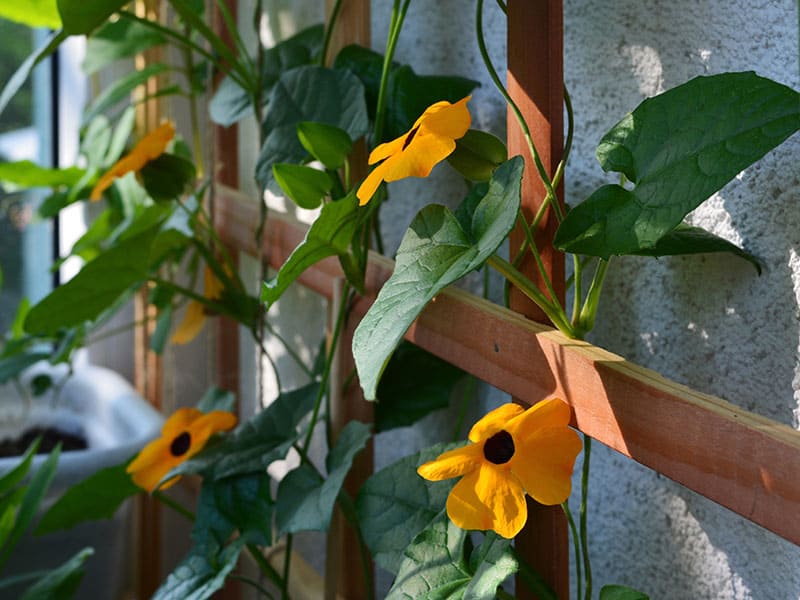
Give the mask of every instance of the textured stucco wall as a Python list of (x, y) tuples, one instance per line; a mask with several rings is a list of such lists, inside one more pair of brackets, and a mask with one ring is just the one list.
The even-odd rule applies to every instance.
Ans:
[[(763, 259), (767, 266), (760, 278), (746, 262), (724, 255), (654, 260), (626, 258), (613, 261), (593, 341), (680, 382), (796, 427), (800, 418), (800, 370), (798, 366), (800, 279), (800, 211), (796, 205), (800, 184), (800, 136), (796, 136), (739, 177), (692, 215), (691, 221), (740, 244)], [(698, 75), (733, 70), (754, 70), (798, 89), (798, 6), (793, 0), (676, 0), (670, 3), (627, 0), (565, 0), (565, 78), (573, 99), (576, 121), (575, 140), (566, 178), (567, 202), (576, 204), (607, 179), (594, 158), (594, 148), (604, 132), (642, 100)], [(800, 550), (674, 483), (596, 443), (592, 466), (590, 532), (596, 587), (611, 581), (635, 586), (657, 598), (800, 599)], [(476, 126), (503, 135), (506, 109), (485, 74), (473, 37), (473, 1), (442, 0), (412, 3), (397, 52), (397, 61), (411, 64), (418, 73), (454, 73), (482, 81), (470, 105)], [(427, 182), (405, 181), (392, 185), (392, 198), (383, 211), (384, 236), (388, 249), (395, 249), (415, 212), (429, 201), (455, 205), (463, 187), (446, 167), (438, 167)], [(452, 416), (439, 414), (424, 420), (416, 429), (381, 436), (377, 443), (378, 461), (383, 463), (452, 434)], [(505, 21), (494, 2), (487, 2), (485, 28), (495, 65), (504, 71)], [(373, 1), (373, 45), (382, 52), (392, 1)], [(506, 400), (503, 394), (484, 388), (475, 414)]]

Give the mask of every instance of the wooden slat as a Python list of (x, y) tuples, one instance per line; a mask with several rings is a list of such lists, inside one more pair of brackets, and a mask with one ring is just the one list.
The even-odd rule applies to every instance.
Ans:
[[(576, 427), (606, 445), (701, 494), (794, 543), (800, 545), (800, 500), (800, 432), (739, 408), (719, 398), (697, 392), (585, 342), (568, 339), (559, 332), (452, 287), (435, 298), (405, 336), (411, 341), (529, 404), (554, 396), (565, 398), (574, 409)], [(229, 191), (220, 198), (218, 221), (223, 239), (233, 246), (252, 252), (252, 231), (242, 224), (254, 224), (255, 204)], [(264, 252), (277, 268), (305, 235), (305, 228), (271, 214)], [(330, 298), (335, 280), (342, 276), (335, 259), (327, 259), (305, 272), (299, 282)], [(371, 259), (365, 286), (372, 298), (391, 273), (394, 263), (375, 254)], [(366, 297), (356, 304), (355, 311), (366, 312), (371, 300)]]
[[(510, 0), (507, 4), (507, 45), (508, 89), (526, 121), (543, 166), (551, 179), (562, 156), (563, 137), (563, 12), (561, 0)], [(544, 506), (528, 498), (528, 518), (525, 527), (515, 541), (517, 550), (551, 587), (559, 599), (569, 599), (569, 564), (570, 550), (566, 518), (560, 506)], [(525, 162), (521, 199), (521, 212), (530, 223), (544, 201), (546, 193), (521, 127), (509, 107), (507, 140), (509, 155), (523, 155)], [(564, 279), (564, 255), (554, 249), (552, 242), (558, 225), (554, 212), (550, 207), (534, 233), (534, 238), (540, 251), (542, 264), (558, 300), (563, 306), (565, 292)], [(543, 312), (516, 288), (511, 288), (510, 309), (542, 323), (550, 323)], [(537, 268), (531, 253), (527, 251), (519, 269), (547, 295), (548, 290)], [(510, 234), (509, 241), (512, 258), (527, 236), (519, 225)], [(517, 598), (531, 600), (537, 597), (517, 577)]]

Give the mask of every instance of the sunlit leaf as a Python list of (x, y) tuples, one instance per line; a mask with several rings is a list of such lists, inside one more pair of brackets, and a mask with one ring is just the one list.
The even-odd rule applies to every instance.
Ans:
[(299, 206), (306, 209), (313, 209), (319, 207), (323, 199), (330, 191), (333, 186), (333, 181), (327, 173), (307, 166), (281, 163), (275, 163), (273, 167), (273, 173), (276, 181), (287, 196)]
[(54, 187), (61, 186), (70, 186), (76, 184), (84, 174), (84, 170), (77, 167), (71, 167), (63, 169), (58, 169), (42, 167), (28, 160), (13, 162), (0, 162), (0, 182), (13, 185), (6, 190), (12, 190), (16, 188)]
[(23, 24), (29, 27), (43, 27), (56, 30), (61, 28), (61, 21), (56, 4), (56, 0), (10, 0), (0, 3), (0, 18), (6, 19)]
[(323, 123), (309, 122), (302, 122), (297, 125), (297, 134), (302, 145), (314, 158), (318, 160), (328, 169), (334, 170), (341, 168), (352, 150), (353, 143), (349, 135), (340, 128)]

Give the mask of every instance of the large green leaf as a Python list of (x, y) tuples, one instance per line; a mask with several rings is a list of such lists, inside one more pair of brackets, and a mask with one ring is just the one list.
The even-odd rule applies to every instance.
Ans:
[(334, 448), (330, 451), (326, 460), (327, 478), (322, 479), (312, 467), (303, 464), (286, 475), (279, 485), (276, 503), (276, 524), (280, 534), (312, 530), (326, 531), (329, 526), (335, 502), (356, 454), (364, 448), (371, 435), (369, 425), (357, 421), (350, 421), (341, 432)]
[(269, 406), (241, 425), (220, 443), (209, 447), (199, 454), (171, 471), (163, 478), (163, 482), (176, 475), (202, 473), (205, 479), (214, 480), (232, 476), (263, 472), (267, 466), (276, 460), (283, 459), (294, 441), (299, 437), (297, 427), (301, 419), (311, 410), (317, 395), (319, 386), (317, 382), (292, 391), (283, 393)]
[(83, 169), (76, 167), (61, 169), (45, 168), (27, 160), (0, 163), (0, 181), (12, 184), (17, 187), (27, 188), (42, 187), (72, 186), (80, 180), (84, 173)]
[[(315, 25), (304, 30), (272, 47), (264, 52), (261, 82), (262, 86), (261, 94), (264, 106), (268, 106), (269, 98), (275, 84), (283, 73), (293, 68), (313, 63), (321, 47), (324, 28), (320, 25)], [(212, 98), (209, 105), (210, 116), (215, 122), (224, 126), (230, 126), (253, 113), (253, 98), (231, 78), (227, 77), (222, 80), (217, 91)]]
[(519, 207), (523, 161), (521, 157), (515, 157), (498, 167), (489, 184), (487, 193), (477, 205), (472, 216), (470, 232), (465, 231), (451, 211), (443, 206), (432, 204), (422, 209), (412, 222), (398, 250), (395, 271), (383, 287), (376, 300), (357, 328), (353, 340), (353, 352), (361, 384), (367, 399), (375, 399), (379, 379), (392, 353), (405, 332), (430, 300), (444, 288), (480, 266), (496, 251), (514, 225)]
[(762, 263), (757, 257), (732, 243), (701, 228), (682, 223), (657, 241), (654, 247), (640, 250), (633, 253), (642, 256), (655, 256), (653, 257), (708, 253), (725, 252), (734, 254), (746, 260), (752, 264), (759, 274), (761, 274)]
[(239, 538), (217, 552), (209, 552), (205, 547), (195, 546), (190, 553), (174, 570), (153, 596), (151, 600), (203, 600), (212, 596), (215, 592), (223, 587), (226, 577), (235, 567), (244, 544), (244, 539)]
[(90, 33), (126, 4), (130, 0), (57, 0), (58, 9), (63, 23), (64, 30), (71, 35), (86, 35)]
[(186, 192), (190, 190), (196, 175), (195, 165), (189, 160), (177, 155), (169, 153), (163, 153), (143, 166), (139, 172), (144, 186), (151, 198), (158, 202), (164, 202), (179, 198)]
[(193, 530), (192, 536), (196, 543), (202, 547), (223, 547), (234, 531), (239, 531), (239, 536), (247, 542), (262, 546), (272, 545), (272, 522), (273, 504), (270, 493), (270, 478), (266, 472), (229, 478), (219, 481), (204, 481), (198, 504), (197, 516)]
[(390, 360), (379, 384), (375, 409), (375, 423), (377, 433), (399, 427), (410, 426), (430, 412), (447, 407), (455, 385), (466, 375), (462, 370), (410, 343), (405, 341), (400, 344)]
[(26, 591), (20, 600), (68, 600), (72, 598), (79, 585), (84, 574), (84, 564), (94, 553), (94, 549), (88, 547), (81, 550), (60, 566), (50, 571)]
[(297, 124), (306, 121), (322, 122), (343, 129), (354, 141), (366, 134), (368, 129), (368, 119), (363, 86), (356, 76), (346, 71), (314, 66), (303, 66), (288, 71), (283, 74), (272, 90), (269, 109), (262, 127), (264, 138), (257, 165), (257, 179), (264, 186), (272, 180), (272, 165), (276, 163), (301, 163), (308, 154), (297, 137)]
[(598, 158), (604, 170), (619, 172), (636, 185), (630, 190), (618, 185), (605, 185), (568, 213), (557, 232), (554, 243), (561, 250), (606, 258), (615, 254), (629, 254), (654, 247), (662, 237), (678, 226), (686, 215), (746, 168), (800, 129), (800, 94), (785, 86), (748, 72), (699, 77), (645, 101), (606, 134), (598, 147)]
[(6, 19), (20, 23), (30, 27), (44, 27), (55, 30), (61, 28), (61, 21), (56, 4), (56, 0), (14, 0), (0, 3), (0, 18)]
[(7, 493), (13, 488), (17, 486), (24, 479), (27, 474), (34, 456), (39, 445), (39, 441), (35, 440), (28, 448), (23, 456), (19, 458), (19, 463), (13, 468), (7, 472), (3, 473), (0, 479), (0, 496)]
[(274, 163), (273, 168), (273, 174), (278, 184), (285, 194), (300, 207), (306, 209), (314, 209), (319, 207), (324, 197), (330, 192), (334, 183), (331, 177), (324, 171), (307, 166), (282, 163)]
[(0, 115), (4, 111), (8, 104), (24, 84), (36, 65), (42, 60), (51, 54), (69, 35), (63, 30), (55, 32), (38, 48), (27, 57), (10, 78), (6, 81), (0, 94)]
[(468, 561), (465, 555), (465, 543), (467, 532), (458, 528), (443, 514), (420, 533), (408, 547), (394, 583), (387, 596), (387, 600), (436, 599), (453, 598), (476, 600), (490, 600), (496, 597), (496, 589), (504, 580), (517, 571), (518, 566), (510, 551), (510, 540), (505, 540), (491, 534), (487, 535), (482, 544), (473, 550)]
[(360, 221), (362, 211), (359, 211), (358, 202), (353, 191), (345, 198), (326, 204), (317, 218), (309, 229), (305, 237), (280, 268), (276, 276), (262, 285), (261, 300), (269, 306), (277, 300), (291, 283), (306, 269), (317, 262), (327, 257), (346, 253)]
[(29, 333), (53, 335), (62, 327), (71, 327), (96, 318), (119, 298), (125, 291), (146, 278), (148, 272), (150, 248), (157, 233), (154, 227), (122, 241), (84, 266), (78, 274), (65, 284), (57, 288), (31, 309), (25, 321), (25, 328)]
[(360, 489), (355, 503), (364, 539), (375, 561), (390, 572), (397, 574), (404, 557), (404, 551), (418, 533), (427, 527), (444, 507), (447, 496), (455, 483), (455, 479), (436, 482), (427, 482), (415, 472), (418, 466), (437, 457), (443, 452), (453, 448), (455, 444), (439, 444), (396, 461), (371, 476)]
[(127, 463), (121, 464), (103, 469), (69, 488), (49, 509), (41, 519), (35, 531), (36, 535), (42, 535), (61, 529), (70, 529), (76, 525), (88, 520), (101, 520), (111, 518), (122, 503), (128, 498), (140, 492), (140, 488), (134, 484), (126, 470)]
[(310, 122), (302, 122), (297, 125), (297, 134), (302, 145), (314, 158), (318, 160), (328, 169), (334, 170), (341, 168), (352, 150), (353, 143), (349, 135), (338, 127), (322, 123)]
[(131, 57), (146, 50), (165, 43), (166, 39), (159, 31), (128, 18), (123, 18), (116, 21), (107, 23), (98, 29), (87, 41), (85, 58), (81, 67), (88, 76), (117, 60)]

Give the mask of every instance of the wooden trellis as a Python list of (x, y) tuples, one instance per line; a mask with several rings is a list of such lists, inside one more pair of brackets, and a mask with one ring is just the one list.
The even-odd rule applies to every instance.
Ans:
[[(554, 395), (568, 400), (574, 410), (574, 426), (600, 442), (798, 545), (800, 540), (800, 470), (800, 432), (737, 407), (721, 399), (692, 390), (591, 344), (569, 339), (548, 326), (535, 322), (540, 316), (522, 299), (514, 299), (511, 311), (453, 287), (435, 298), (405, 335), (407, 339), (511, 395), (526, 406)], [(508, 62), (509, 86), (537, 136), (536, 144), (550, 173), (558, 160), (562, 142), (562, 0), (509, 0)], [(254, 228), (258, 220), (258, 202), (224, 186), (217, 188), (214, 219), (224, 242), (237, 251), (264, 257), (277, 269), (305, 236), (305, 227), (271, 213), (262, 249), (254, 247)], [(537, 532), (535, 543), (524, 538), (517, 543), (562, 598), (568, 597), (568, 554), (566, 530), (558, 510), (533, 511), (531, 519)], [(326, 259), (304, 273), (298, 282), (333, 301), (343, 278), (337, 259)], [(341, 41), (367, 42), (369, 0), (349, 0), (338, 25)], [(344, 597), (355, 598), (364, 595), (360, 572), (340, 561), (358, 552), (346, 538), (336, 552), (338, 563), (328, 565), (337, 572), (336, 588)], [(355, 319), (364, 314), (393, 269), (392, 261), (373, 254), (367, 273), (367, 294), (354, 306)], [(527, 164), (523, 195), (525, 211), (533, 211), (544, 194)], [(224, 361), (218, 375), (226, 378), (237, 366), (229, 351), (231, 323), (220, 325)], [(356, 388), (345, 395), (344, 414), (363, 419), (367, 416)], [(545, 258), (563, 294), (563, 258), (554, 252)], [(509, 153), (527, 155), (526, 147), (509, 122)], [(545, 218), (539, 239), (551, 240), (555, 224)], [(228, 160), (235, 155), (235, 139), (224, 144), (220, 155)], [(357, 481), (368, 475), (368, 465), (363, 462), (354, 476)]]

